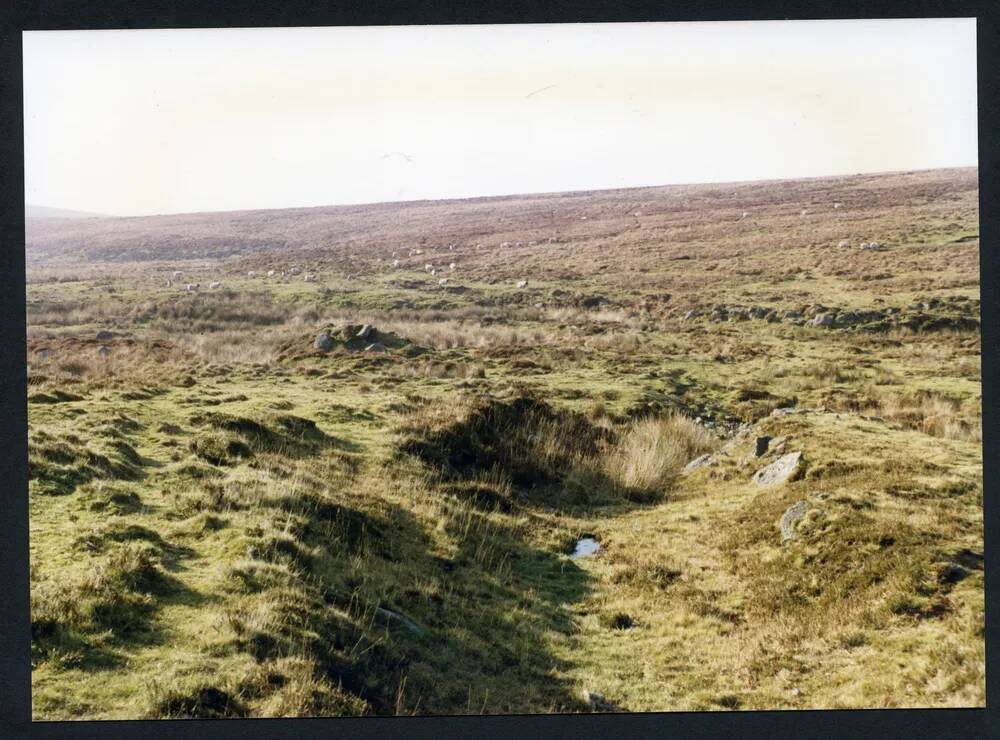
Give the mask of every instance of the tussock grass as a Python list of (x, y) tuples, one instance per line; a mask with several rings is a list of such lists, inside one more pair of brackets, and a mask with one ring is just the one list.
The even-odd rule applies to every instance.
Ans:
[(614, 448), (607, 457), (607, 468), (612, 477), (623, 487), (636, 492), (644, 498), (654, 500), (662, 496), (682, 468), (695, 457), (715, 450), (719, 445), (718, 439), (704, 427), (681, 415), (671, 414), (662, 418), (646, 418), (633, 421), (620, 436)]

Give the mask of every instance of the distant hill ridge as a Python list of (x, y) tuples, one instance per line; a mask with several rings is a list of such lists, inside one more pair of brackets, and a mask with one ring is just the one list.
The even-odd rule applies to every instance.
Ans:
[(948, 169), (734, 183), (674, 185), (560, 193), (493, 196), (466, 199), (398, 202), (316, 207), (100, 218), (30, 218), (26, 231), (26, 259), (34, 265), (53, 260), (120, 262), (196, 260), (237, 258), (279, 250), (285, 259), (303, 259), (354, 253), (371, 255), (385, 248), (388, 259), (392, 251), (417, 247), (433, 249), (444, 244), (490, 244), (557, 240), (579, 243), (594, 243), (632, 232), (646, 241), (664, 239), (679, 219), (732, 223), (744, 213), (774, 215), (793, 204), (796, 215), (804, 204), (824, 213), (836, 199), (853, 219), (874, 215), (901, 201), (924, 201), (979, 187), (977, 168)]
[(103, 214), (44, 206), (31, 204), (25, 204), (25, 214), (26, 218), (57, 218), (66, 219), (89, 218), (106, 218), (110, 216)]

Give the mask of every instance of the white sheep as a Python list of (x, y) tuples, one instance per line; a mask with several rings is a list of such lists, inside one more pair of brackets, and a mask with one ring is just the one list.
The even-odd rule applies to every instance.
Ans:
[(529, 281), (525, 280), (521, 280), (516, 283), (516, 288), (518, 289), (522, 289), (526, 287)]
[(449, 269), (453, 272), (456, 268), (456, 264), (455, 262), (451, 262), (449, 265)]
[(200, 288), (200, 283), (190, 283), (192, 284), (187, 284), (186, 289), (189, 292), (197, 292)]
[(249, 271), (247, 275), (249, 276), (247, 277), (252, 279), (256, 277), (256, 275), (255, 271)]
[(449, 282), (448, 278), (443, 278), (438, 281), (439, 286), (446, 286)]
[(210, 289), (217, 289), (221, 288), (221, 282), (217, 281), (215, 281), (210, 284)]
[(274, 277), (276, 273), (276, 271), (272, 269), (267, 272), (267, 277)]

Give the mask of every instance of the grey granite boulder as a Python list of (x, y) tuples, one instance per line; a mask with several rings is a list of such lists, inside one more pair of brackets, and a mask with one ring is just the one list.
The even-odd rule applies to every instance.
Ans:
[(781, 456), (770, 464), (760, 469), (754, 474), (753, 479), (758, 486), (765, 487), (779, 484), (792, 479), (799, 474), (801, 469), (802, 455), (801, 450)]

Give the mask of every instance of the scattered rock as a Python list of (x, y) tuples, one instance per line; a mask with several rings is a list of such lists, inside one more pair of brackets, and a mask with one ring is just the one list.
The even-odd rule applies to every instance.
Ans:
[(387, 349), (384, 345), (378, 342), (376, 342), (366, 346), (364, 352), (382, 353), (386, 353)]
[(98, 354), (105, 357), (109, 355), (111, 351), (109, 347), (103, 345), (98, 348)]
[(780, 436), (772, 439), (769, 444), (768, 448), (768, 452), (779, 453), (777, 454), (783, 453), (787, 439), (787, 436)]
[(755, 441), (755, 457), (762, 457), (768, 450), (772, 437), (768, 436), (758, 436)]
[(106, 341), (114, 338), (115, 334), (113, 332), (106, 330), (102, 330), (97, 333), (96, 338), (97, 341)]
[(834, 322), (834, 318), (832, 314), (824, 313), (819, 313), (811, 320), (810, 324), (817, 327), (824, 326), (832, 326)]
[(330, 334), (326, 332), (324, 332), (316, 336), (313, 345), (314, 348), (326, 352), (331, 350), (334, 345), (334, 341)]
[(771, 417), (776, 417), (790, 415), (804, 412), (804, 409), (793, 407), (783, 407), (772, 410)]
[(772, 463), (757, 471), (752, 478), (758, 486), (764, 487), (779, 484), (792, 479), (800, 473), (802, 457), (801, 450), (781, 456)]
[(710, 453), (706, 453), (692, 460), (683, 468), (682, 473), (686, 475), (691, 473), (700, 468), (711, 464), (713, 457)]
[(368, 338), (372, 331), (372, 326), (368, 324), (364, 324), (357, 332), (356, 337), (363, 339)]
[(782, 543), (794, 540), (797, 536), (796, 527), (798, 523), (805, 515), (809, 507), (808, 502), (801, 500), (791, 506), (785, 511), (780, 520), (780, 527)]

